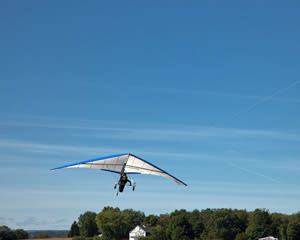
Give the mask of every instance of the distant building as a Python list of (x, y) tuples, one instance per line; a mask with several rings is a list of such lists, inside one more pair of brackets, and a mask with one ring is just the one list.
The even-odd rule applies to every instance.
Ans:
[(141, 225), (137, 225), (134, 229), (129, 232), (129, 240), (137, 240), (141, 237), (144, 236), (148, 236), (150, 234), (150, 230), (147, 226)]
[(267, 236), (269, 237), (259, 238), (259, 240), (279, 240), (279, 239), (272, 236)]

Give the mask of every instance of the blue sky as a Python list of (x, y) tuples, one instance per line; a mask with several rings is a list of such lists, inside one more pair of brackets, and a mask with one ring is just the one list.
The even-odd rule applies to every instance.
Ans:
[[(105, 1), (7, 1), (0, 4), (1, 53), (0, 58), (0, 225), (7, 225), (12, 228), (37, 229), (67, 229), (80, 214), (88, 210), (98, 212), (105, 206), (128, 208), (156, 214), (170, 212), (176, 209), (234, 208), (245, 209), (266, 208), (273, 212), (294, 213), (299, 211), (300, 131), (300, 99), (299, 58), (300, 54), (299, 1), (197, 1)], [(129, 188), (117, 198), (113, 189), (116, 176), (110, 173), (86, 169), (67, 169), (50, 173), (49, 168), (103, 156), (131, 152), (162, 168), (189, 184), (185, 188), (163, 178), (142, 175), (134, 177), (138, 187), (134, 193)]]

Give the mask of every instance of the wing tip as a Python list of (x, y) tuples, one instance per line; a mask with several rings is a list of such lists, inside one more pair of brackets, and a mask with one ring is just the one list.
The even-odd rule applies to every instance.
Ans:
[(187, 184), (181, 181), (179, 182), (178, 183), (178, 184), (186, 187), (189, 186)]
[(59, 169), (57, 168), (51, 168), (53, 169), (49, 169), (49, 171), (55, 171)]

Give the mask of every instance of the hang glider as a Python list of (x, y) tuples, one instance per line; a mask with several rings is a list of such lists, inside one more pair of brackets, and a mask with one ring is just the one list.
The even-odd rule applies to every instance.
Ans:
[[(184, 186), (188, 186), (184, 182), (173, 176), (162, 169), (149, 162), (138, 157), (130, 153), (123, 153), (125, 154), (120, 154), (102, 157), (80, 162), (59, 167), (54, 168), (50, 170), (56, 170), (66, 168), (90, 168), (95, 169), (112, 172), (122, 175), (131, 174), (150, 174), (164, 177)], [(120, 187), (121, 177), (118, 183)], [(135, 186), (133, 185), (133, 191)], [(124, 185), (121, 192), (123, 191)]]

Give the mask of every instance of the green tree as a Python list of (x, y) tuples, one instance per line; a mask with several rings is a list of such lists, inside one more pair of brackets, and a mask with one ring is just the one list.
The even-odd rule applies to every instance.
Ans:
[(287, 229), (288, 223), (284, 223), (280, 225), (279, 230), (279, 235), (281, 240), (287, 240)]
[(240, 225), (239, 225), (241, 232), (245, 232), (248, 225), (248, 219), (249, 215), (247, 211), (245, 210), (238, 210), (237, 209), (233, 210), (233, 211), (240, 220)]
[(291, 222), (293, 223), (289, 223), (287, 229), (287, 240), (299, 240), (300, 238), (300, 223), (298, 222)]
[(205, 228), (206, 227), (211, 217), (215, 211), (216, 210), (213, 210), (208, 208), (206, 209), (201, 211), (200, 214), (201, 220), (204, 224)]
[(287, 226), (289, 222), (289, 216), (285, 214), (277, 213), (273, 213), (269, 216), (271, 216), (271, 220), (272, 222), (271, 226), (272, 230), (272, 235), (278, 237), (282, 240), (287, 240), (287, 233), (286, 235)]
[(80, 235), (84, 237), (92, 237), (96, 235), (98, 235), (98, 230), (96, 222), (96, 213), (88, 211), (83, 214), (80, 215), (78, 219), (78, 224)]
[(159, 226), (156, 226), (152, 228), (151, 227), (151, 232), (152, 240), (167, 240), (167, 238), (166, 233), (162, 227), (158, 225)]
[(162, 227), (158, 225), (159, 226), (152, 227), (151, 230), (151, 235), (146, 237), (142, 237), (138, 239), (142, 240), (167, 240), (167, 237), (165, 232)]
[(297, 213), (290, 215), (289, 220), (290, 218), (290, 222), (300, 222), (300, 212), (297, 212)]
[[(208, 223), (212, 215), (214, 214), (215, 210), (207, 208), (208, 209), (202, 210), (201, 210), (200, 214), (201, 224), (202, 222), (204, 227), (200, 235), (200, 239), (207, 239), (207, 229)], [(199, 236), (196, 236), (196, 239), (199, 239)]]
[(201, 236), (202, 238), (209, 239), (215, 239), (230, 240), (235, 239), (235, 236), (239, 233), (243, 232), (243, 225), (244, 223), (233, 210), (229, 209), (219, 209), (214, 212), (210, 218), (210, 219), (205, 230)]
[(235, 240), (248, 240), (248, 237), (246, 233), (244, 232), (240, 233), (238, 233), (235, 238)]
[(143, 221), (143, 224), (149, 227), (153, 227), (157, 225), (159, 220), (159, 217), (155, 215), (150, 215), (146, 217), (145, 217)]
[(17, 237), (13, 231), (9, 228), (6, 226), (0, 226), (0, 240), (16, 240), (17, 238)]
[(132, 209), (126, 209), (122, 211), (122, 213), (127, 215), (129, 217), (130, 229), (131, 230), (138, 225), (141, 225), (144, 220), (145, 216), (145, 214), (139, 211), (135, 211)]
[(190, 213), (188, 219), (191, 225), (192, 225), (192, 229), (194, 237), (194, 238), (199, 239), (201, 235), (204, 230), (204, 224), (202, 220), (201, 215), (199, 211), (195, 209)]
[(17, 229), (13, 231), (16, 236), (17, 239), (28, 239), (29, 233), (22, 229)]
[(76, 221), (74, 221), (71, 226), (69, 233), (68, 232), (68, 237), (70, 237), (79, 236), (80, 234), (80, 233), (78, 225)]
[(176, 210), (175, 212), (171, 214), (171, 217), (169, 223), (168, 222), (167, 232), (166, 232), (168, 237), (173, 240), (187, 240), (192, 239), (194, 238), (193, 234), (192, 225), (189, 223), (188, 218), (186, 212), (182, 210), (178, 211)]
[(119, 208), (105, 207), (96, 217), (96, 222), (100, 230), (103, 235), (103, 239), (108, 240), (119, 240), (128, 236), (130, 230), (130, 217), (126, 214), (122, 213)]
[(159, 217), (159, 219), (157, 223), (159, 225), (165, 230), (167, 229), (170, 219), (170, 215), (168, 214), (161, 214)]
[(272, 223), (270, 215), (268, 211), (264, 209), (256, 209), (255, 211), (250, 214), (249, 222), (249, 226), (246, 230), (246, 232), (249, 237), (249, 239), (254, 240), (271, 235), (273, 231), (272, 230)]

